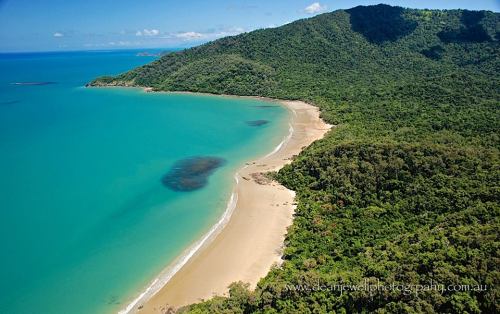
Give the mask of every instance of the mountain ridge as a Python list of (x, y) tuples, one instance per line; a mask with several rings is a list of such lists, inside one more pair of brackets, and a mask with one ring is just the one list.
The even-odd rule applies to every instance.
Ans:
[[(185, 90), (216, 93), (220, 91), (221, 85), (216, 88), (209, 88), (193, 82), (182, 84), (169, 81), (176, 78), (175, 71), (182, 67), (185, 63), (205, 58), (211, 54), (218, 54), (225, 53), (239, 56), (241, 61), (257, 62), (262, 65), (267, 65), (279, 70), (281, 66), (277, 60), (269, 60), (269, 55), (276, 52), (271, 49), (276, 49), (295, 63), (307, 61), (299, 56), (291, 55), (284, 50), (294, 50), (294, 44), (298, 46), (304, 56), (308, 56), (323, 52), (326, 45), (332, 48), (332, 44), (338, 45), (338, 49), (344, 46), (340, 36), (348, 32), (347, 27), (347, 18), (351, 18), (352, 28), (351, 35), (359, 34), (354, 39), (362, 53), (381, 53), (364, 43), (363, 38), (370, 43), (381, 44), (388, 41), (394, 41), (409, 34), (408, 29), (415, 28), (415, 21), (400, 18), (402, 13), (413, 14), (413, 18), (418, 18), (424, 23), (434, 15), (450, 14), (455, 18), (467, 11), (470, 15), (479, 15), (476, 19), (484, 15), (499, 16), (489, 11), (476, 11), (456, 10), (450, 11), (405, 9), (384, 5), (370, 6), (360, 6), (347, 10), (340, 10), (293, 22), (277, 28), (262, 29), (247, 33), (223, 38), (195, 47), (178, 52), (171, 53), (157, 61), (118, 76), (114, 80), (110, 77), (93, 81), (90, 85), (100, 84), (105, 85), (109, 83), (120, 85), (148, 86), (160, 90)], [(438, 42), (433, 46), (419, 42), (414, 43), (422, 46), (419, 50), (430, 57), (442, 58), (442, 47)], [(303, 39), (311, 33), (318, 35), (316, 39), (326, 44), (325, 45), (305, 50), (302, 43), (297, 43), (296, 39)], [(446, 33), (445, 28), (441, 30), (443, 38), (453, 37), (454, 32), (460, 34), (460, 26), (452, 18), (451, 20), (455, 25), (451, 25), (451, 30)], [(489, 36), (490, 41), (498, 42), (497, 34), (492, 34), (491, 25), (487, 32), (483, 29), (481, 36)], [(343, 55), (342, 66), (346, 66), (349, 60), (360, 60), (360, 53), (348, 57)], [(370, 30), (375, 24), (395, 22), (396, 26), (392, 25), (383, 27), (379, 30)], [(365, 21), (370, 20), (362, 16), (368, 12), (376, 16), (382, 16), (377, 18), (369, 25)], [(244, 94), (236, 89), (226, 87), (223, 91), (227, 94)], [(300, 35), (288, 41), (289, 45), (282, 45), (283, 39), (297, 33)], [(231, 72), (233, 78), (242, 76), (248, 72), (244, 71), (240, 73)], [(248, 88), (247, 95), (259, 94), (254, 89)], [(264, 89), (260, 93), (273, 94), (270, 90)], [(251, 75), (254, 67), (250, 66), (248, 70)], [(391, 31), (397, 26), (397, 31)], [(261, 39), (256, 44), (256, 38)], [(382, 34), (378, 38), (375, 34)], [(377, 11), (388, 12), (384, 14)], [(338, 32), (330, 31), (332, 28)], [(261, 83), (259, 78), (256, 83)], [(317, 27), (322, 25), (326, 27)]]

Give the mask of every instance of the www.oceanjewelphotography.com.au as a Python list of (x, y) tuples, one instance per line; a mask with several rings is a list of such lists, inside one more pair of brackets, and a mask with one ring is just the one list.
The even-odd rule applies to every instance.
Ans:
[(367, 292), (372, 296), (380, 293), (389, 292), (399, 292), (405, 295), (413, 295), (418, 296), (419, 294), (431, 291), (437, 291), (441, 294), (448, 292), (483, 292), (488, 290), (488, 286), (484, 284), (468, 284), (462, 283), (444, 284), (431, 280), (427, 283), (421, 283), (417, 284), (413, 283), (391, 282), (392, 283), (382, 282), (377, 279), (372, 280), (366, 279), (357, 283), (342, 282), (334, 283), (325, 283), (317, 282), (313, 284), (304, 284), (286, 285), (286, 291), (306, 292), (329, 291), (339, 293), (342, 295), (345, 293), (354, 292)]

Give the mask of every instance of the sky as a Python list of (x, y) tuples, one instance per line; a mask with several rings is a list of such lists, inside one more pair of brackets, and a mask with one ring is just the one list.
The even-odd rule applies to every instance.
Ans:
[(235, 1), (225, 0), (57, 0), (0, 0), (0, 52), (29, 51), (88, 50), (102, 50), (124, 48), (178, 48), (192, 46), (221, 37), (242, 33), (261, 28), (276, 27), (298, 19), (309, 17), (325, 12), (349, 8), (359, 5), (366, 5), (382, 3), (414, 8), (449, 9), (460, 8), (464, 9), (500, 11), (500, 0), (367, 0), (363, 1), (345, 0), (246, 0)]

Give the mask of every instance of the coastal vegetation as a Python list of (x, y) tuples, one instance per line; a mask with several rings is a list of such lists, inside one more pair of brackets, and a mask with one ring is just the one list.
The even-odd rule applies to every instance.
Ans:
[[(180, 310), (187, 313), (350, 313), (358, 312), (397, 313), (500, 313), (500, 277), (500, 189), (499, 138), (500, 122), (500, 14), (486, 11), (442, 10), (420, 10), (378, 5), (336, 11), (271, 29), (264, 29), (214, 41), (201, 46), (167, 54), (158, 60), (118, 76), (98, 78), (91, 85), (118, 85), (151, 87), (156, 90), (205, 92), (219, 94), (250, 95), (303, 100), (319, 106), (324, 120), (336, 126), (326, 137), (307, 148), (288, 165), (273, 175), (279, 182), (296, 191), (298, 204), (293, 225), (289, 228), (281, 266), (274, 267), (252, 292), (242, 283), (231, 284), (229, 297), (218, 297)], [(366, 287), (339, 290), (341, 284)]]

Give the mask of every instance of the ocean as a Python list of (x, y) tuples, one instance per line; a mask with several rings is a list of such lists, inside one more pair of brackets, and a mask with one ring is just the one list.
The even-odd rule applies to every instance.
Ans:
[(112, 313), (124, 308), (146, 288), (166, 266), (209, 231), (224, 214), (231, 196), (235, 172), (246, 163), (273, 150), (288, 134), (288, 110), (273, 103), (253, 99), (183, 94), (147, 93), (139, 89), (113, 88), (84, 88), (85, 83), (100, 75), (116, 74), (155, 60), (153, 56), (137, 56), (138, 50), (115, 51), (0, 54), (0, 313)]

